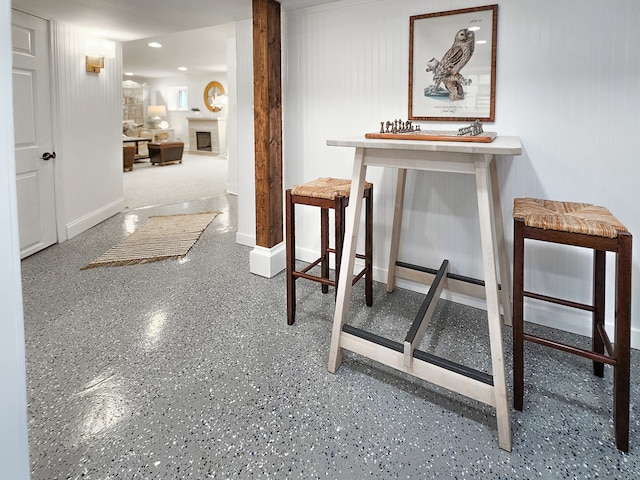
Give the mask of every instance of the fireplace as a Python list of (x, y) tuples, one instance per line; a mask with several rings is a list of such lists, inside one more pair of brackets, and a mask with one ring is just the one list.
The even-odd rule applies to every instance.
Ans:
[(196, 149), (199, 151), (212, 151), (211, 135), (211, 131), (196, 131)]
[(188, 117), (189, 141), (189, 146), (188, 151), (195, 154), (217, 156), (226, 154), (226, 122), (224, 118), (206, 117)]

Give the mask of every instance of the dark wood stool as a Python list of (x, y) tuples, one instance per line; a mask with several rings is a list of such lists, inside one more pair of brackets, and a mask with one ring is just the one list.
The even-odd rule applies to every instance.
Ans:
[[(629, 437), (630, 355), (632, 236), (622, 224), (605, 208), (583, 203), (560, 202), (517, 197), (514, 201), (514, 271), (513, 304), (514, 382), (514, 407), (518, 410), (523, 410), (524, 378), (523, 346), (525, 340), (592, 359), (594, 375), (602, 377), (604, 373), (604, 363), (614, 367), (613, 382), (615, 436), (617, 448), (622, 451), (628, 451)], [(530, 292), (524, 290), (524, 239), (529, 239), (588, 248), (594, 250), (593, 303), (588, 305)], [(592, 312), (592, 350), (586, 350), (523, 332), (523, 297), (528, 297), (569, 307)], [(615, 313), (614, 325), (615, 333), (615, 344), (611, 343), (604, 326), (605, 306), (605, 294), (606, 252), (616, 252)]]
[[(287, 319), (289, 326), (295, 322), (296, 300), (295, 282), (299, 277), (322, 283), (322, 293), (327, 293), (329, 286), (337, 287), (339, 276), (345, 230), (345, 211), (349, 201), (351, 181), (331, 178), (319, 178), (313, 181), (293, 187), (286, 191), (286, 257), (287, 291)], [(315, 206), (321, 208), (321, 248), (320, 257), (300, 271), (295, 268), (295, 204)], [(365, 202), (365, 254), (355, 256), (365, 260), (364, 268), (353, 279), (353, 285), (361, 278), (365, 276), (365, 294), (367, 306), (371, 306), (373, 297), (372, 291), (373, 213), (373, 184), (365, 182), (364, 196)], [(329, 225), (328, 221), (330, 208), (334, 210), (335, 224), (335, 248), (329, 248)], [(335, 254), (335, 280), (329, 278), (329, 253)], [(321, 267), (320, 276), (307, 273), (319, 263)]]

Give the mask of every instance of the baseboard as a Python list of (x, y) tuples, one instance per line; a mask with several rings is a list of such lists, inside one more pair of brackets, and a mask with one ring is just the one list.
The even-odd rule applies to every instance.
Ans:
[(67, 240), (72, 238), (105, 220), (119, 213), (124, 209), (125, 203), (124, 197), (90, 213), (65, 225), (66, 230)]
[(254, 235), (239, 233), (241, 232), (237, 232), (236, 235), (236, 243), (246, 246), (253, 247), (256, 245), (255, 233)]
[(271, 278), (286, 269), (286, 254), (285, 243), (283, 242), (271, 248), (267, 248), (256, 245), (250, 254), (250, 272), (267, 278)]
[(238, 194), (238, 183), (227, 183), (226, 188), (226, 193), (237, 196)]

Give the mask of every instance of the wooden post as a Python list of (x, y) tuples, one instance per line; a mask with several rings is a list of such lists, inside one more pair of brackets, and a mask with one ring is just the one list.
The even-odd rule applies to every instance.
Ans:
[(255, 161), (256, 227), (256, 245), (269, 249), (283, 241), (282, 183), (282, 122), (281, 93), (281, 44), (280, 3), (274, 0), (253, 0), (253, 38)]

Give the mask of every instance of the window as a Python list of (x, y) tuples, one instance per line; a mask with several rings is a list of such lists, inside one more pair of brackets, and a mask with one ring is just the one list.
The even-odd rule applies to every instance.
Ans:
[(169, 87), (168, 104), (168, 110), (175, 111), (188, 111), (188, 86), (177, 86), (175, 87)]

